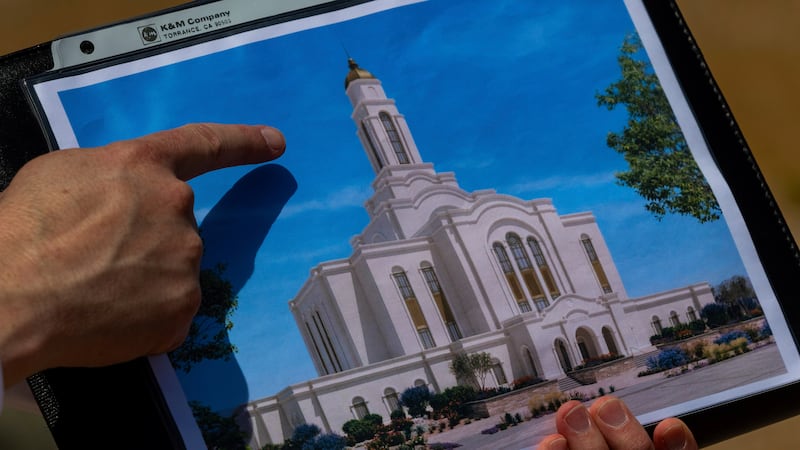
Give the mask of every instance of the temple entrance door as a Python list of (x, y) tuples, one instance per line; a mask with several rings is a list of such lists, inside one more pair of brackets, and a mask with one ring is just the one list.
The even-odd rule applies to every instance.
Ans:
[(556, 350), (561, 366), (565, 373), (572, 371), (572, 366), (567, 348), (563, 341), (559, 339), (556, 342)]

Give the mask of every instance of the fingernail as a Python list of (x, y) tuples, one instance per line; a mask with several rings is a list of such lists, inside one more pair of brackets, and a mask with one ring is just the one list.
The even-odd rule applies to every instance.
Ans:
[(621, 428), (628, 420), (628, 416), (622, 404), (622, 402), (616, 399), (611, 399), (602, 404), (597, 413), (598, 419), (610, 427), (615, 428)]
[(565, 438), (561, 437), (554, 440), (549, 443), (547, 447), (548, 450), (568, 450), (567, 441)]
[(578, 405), (571, 410), (565, 417), (564, 419), (568, 427), (573, 431), (577, 433), (583, 433), (590, 429), (590, 419), (586, 408), (582, 405)]
[(276, 152), (282, 153), (285, 148), (285, 140), (282, 134), (277, 129), (269, 127), (261, 127), (261, 133), (268, 147), (272, 150)]
[(687, 444), (686, 433), (684, 427), (680, 424), (674, 424), (662, 433), (661, 438), (661, 445), (658, 447), (668, 450), (682, 450), (686, 448)]

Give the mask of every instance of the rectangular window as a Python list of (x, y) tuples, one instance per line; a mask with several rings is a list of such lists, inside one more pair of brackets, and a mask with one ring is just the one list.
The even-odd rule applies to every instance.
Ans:
[(518, 304), (520, 309), (523, 313), (532, 311), (532, 309), (529, 302), (527, 301), (519, 301)]
[(316, 339), (307, 321), (305, 323), (307, 330), (309, 336), (313, 344), (317, 357), (321, 363), (325, 374), (326, 375), (331, 373), (329, 370), (317, 343)]
[(611, 293), (612, 291), (611, 287), (603, 268), (595, 251), (593, 244), (589, 238), (586, 238), (581, 241), (599, 282), (604, 293)]
[(399, 401), (397, 393), (391, 393), (385, 397), (386, 403), (390, 413), (396, 411), (400, 409)]
[(417, 330), (424, 349), (429, 349), (435, 347), (435, 343), (433, 337), (428, 328), (421, 328)]
[(460, 340), (462, 337), (459, 328), (455, 322), (447, 322), (446, 325), (451, 341), (455, 342), (456, 341)]
[(429, 267), (423, 267), (422, 272), (423, 276), (427, 284), (444, 323), (446, 324), (451, 341), (456, 341), (461, 338), (461, 334), (440, 284), (433, 268)]
[(397, 285), (404, 299), (410, 299), (415, 297), (413, 290), (405, 273), (401, 272), (393, 274)]
[(543, 279), (550, 294), (553, 299), (560, 297), (560, 292), (556, 286), (554, 279), (542, 251), (539, 242), (532, 238), (528, 238), (528, 243), (534, 256), (534, 260), (535, 260)]

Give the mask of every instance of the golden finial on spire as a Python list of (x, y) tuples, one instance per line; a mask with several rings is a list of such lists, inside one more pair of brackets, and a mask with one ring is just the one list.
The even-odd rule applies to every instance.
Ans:
[(345, 90), (349, 85), (351, 81), (358, 79), (373, 79), (375, 78), (370, 72), (359, 67), (353, 58), (348, 58), (348, 65), (350, 70), (346, 77), (345, 82)]

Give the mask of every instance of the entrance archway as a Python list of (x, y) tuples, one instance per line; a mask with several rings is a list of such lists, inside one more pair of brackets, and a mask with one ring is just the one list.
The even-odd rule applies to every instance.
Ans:
[(573, 367), (571, 361), (567, 347), (563, 340), (557, 339), (555, 343), (555, 347), (559, 362), (564, 372), (571, 372)]
[(614, 338), (612, 330), (607, 326), (602, 328), (602, 334), (607, 347), (609, 353), (613, 354), (618, 355), (620, 354)]
[(585, 361), (599, 356), (593, 334), (588, 329), (581, 327), (576, 330), (575, 335), (576, 340), (582, 359)]

